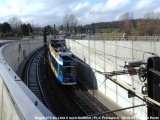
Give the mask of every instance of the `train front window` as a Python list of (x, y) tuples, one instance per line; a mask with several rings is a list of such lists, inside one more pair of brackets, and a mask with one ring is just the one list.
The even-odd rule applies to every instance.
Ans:
[(65, 66), (64, 69), (64, 73), (67, 74), (75, 74), (75, 67), (73, 66)]

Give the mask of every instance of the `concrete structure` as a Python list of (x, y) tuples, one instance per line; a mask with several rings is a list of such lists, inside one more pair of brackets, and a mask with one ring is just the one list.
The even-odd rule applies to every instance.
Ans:
[[(22, 61), (26, 59), (26, 56), (30, 54), (31, 52), (35, 51), (43, 45), (43, 40), (33, 39), (31, 40), (19, 40), (11, 43), (0, 48), (0, 98), (1, 96), (0, 103), (0, 119), (3, 120), (13, 120), (24, 119), (28, 120), (37, 119), (44, 119), (56, 118), (39, 100), (26, 86), (21, 80), (19, 76), (14, 72), (18, 70), (18, 67)], [(35, 107), (35, 102), (39, 104)]]
[[(115, 71), (124, 70), (124, 68), (125, 62), (129, 61), (138, 60), (142, 60), (145, 62), (147, 62), (148, 57), (153, 56), (150, 54), (146, 52), (157, 53), (155, 54), (160, 55), (160, 42), (156, 41), (129, 41), (99, 40), (77, 40), (67, 39), (66, 42), (67, 47), (79, 58), (83, 61), (80, 62), (82, 63), (78, 62), (77, 77), (80, 79), (86, 80), (90, 82), (93, 86), (92, 86), (91, 90), (96, 90), (100, 91), (100, 92), (122, 108), (129, 107), (145, 103), (143, 101), (136, 97), (128, 98), (128, 91), (119, 86), (110, 80), (105, 78), (105, 76), (98, 72), (111, 72)], [(118, 75), (120, 76), (116, 76), (112, 77), (114, 78), (139, 92), (141, 92), (141, 89), (144, 83), (142, 83), (139, 79), (137, 75), (133, 76), (127, 75)], [(133, 116), (137, 118), (138, 119), (147, 119), (147, 110), (146, 106), (142, 106), (136, 108), (125, 110), (128, 112)], [(83, 64), (82, 62), (86, 63), (87, 65)]]

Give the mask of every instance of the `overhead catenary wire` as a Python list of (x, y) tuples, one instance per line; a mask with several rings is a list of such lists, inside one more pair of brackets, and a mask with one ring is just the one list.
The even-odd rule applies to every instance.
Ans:
[[(159, 56), (155, 53), (149, 52), (135, 49), (126, 47), (113, 44), (109, 43), (106, 43), (105, 41), (105, 44), (108, 44), (120, 47), (133, 50), (141, 52), (150, 54), (156, 56), (154, 55)], [(97, 49), (90, 48), (90, 50), (95, 50), (99, 52), (101, 52), (105, 54), (103, 54), (100, 55), (105, 55), (106, 54), (107, 55), (118, 58), (119, 59), (126, 61), (126, 59), (130, 59), (129, 60), (133, 58), (127, 58), (115, 56), (107, 53), (105, 53), (104, 52), (96, 50)], [(81, 45), (85, 47), (88, 47), (82, 44), (77, 41), (74, 41)], [(144, 55), (143, 53), (143, 57), (144, 59)], [(104, 43), (104, 42), (100, 42), (102, 43)], [(97, 41), (99, 42), (101, 41)], [(99, 54), (98, 52), (97, 54)], [(123, 58), (124, 58), (124, 59), (123, 60)]]
[[(97, 72), (102, 74), (104, 73), (93, 68), (93, 70), (97, 71)], [(91, 68), (89, 65), (85, 64), (80, 61), (76, 60), (79, 62)], [(108, 73), (109, 73), (109, 72), (108, 71)]]
[[(71, 85), (75, 90), (81, 94), (81, 92), (73, 85)], [(68, 81), (69, 82), (67, 79), (67, 78), (64, 77), (64, 79)], [(39, 52), (39, 51), (36, 50), (36, 52), (40, 53)], [(47, 61), (48, 63), (50, 62), (48, 61)], [(99, 109), (98, 106), (97, 108)]]
[[(102, 56), (98, 55), (97, 56), (98, 58), (105, 61), (105, 62), (109, 64), (113, 67), (116, 68), (116, 65), (111, 64), (111, 62), (109, 63), (110, 60), (108, 60), (108, 61), (103, 58)], [(89, 55), (94, 57), (96, 55), (93, 54), (91, 54)], [(76, 48), (74, 49), (78, 51), (80, 49), (76, 49)], [(82, 53), (86, 53), (88, 52), (84, 52)], [(123, 66), (118, 65), (121, 67)], [(103, 67), (105, 66), (100, 66)], [(91, 53), (93, 53), (92, 51)], [(93, 60), (92, 62), (94, 62)], [(80, 54), (81, 54), (81, 53), (80, 52)], [(91, 59), (90, 60), (91, 62)], [(113, 64), (113, 61), (112, 62)], [(104, 69), (105, 69), (105, 68), (104, 67)]]
[[(108, 54), (104, 53), (103, 51), (101, 51), (88, 47), (80, 43), (78, 41), (74, 40), (74, 42), (78, 43), (80, 45), (86, 49), (91, 50), (90, 52), (96, 54), (97, 56), (99, 55), (99, 56), (107, 54), (106, 55), (108, 55), (122, 60), (127, 61), (123, 59), (122, 57), (114, 56), (107, 53)], [(115, 44), (107, 43), (105, 42), (105, 44), (111, 44), (111, 45), (114, 45), (119, 47), (127, 48), (127, 49), (136, 50), (136, 51), (143, 52), (143, 61), (144, 61), (144, 55), (146, 53), (150, 54), (155, 56), (158, 56), (158, 54), (155, 53), (152, 53), (152, 52), (142, 51), (142, 50), (137, 50), (138, 49), (128, 48), (129, 47), (119, 46), (119, 45), (115, 45)], [(99, 57), (101, 59), (105, 61), (106, 61), (104, 58), (101, 57)], [(119, 69), (117, 68), (117, 65), (116, 65), (116, 67), (114, 68)], [(100, 54), (99, 52), (102, 52), (102, 54)], [(113, 65), (109, 64), (114, 67)], [(101, 43), (104, 43), (104, 42), (101, 42)], [(131, 58), (129, 58), (130, 60)], [(97, 41), (100, 42), (100, 41)], [(98, 54), (97, 51), (98, 51)], [(128, 58), (125, 58), (128, 59)], [(119, 66), (121, 67), (120, 65)], [(94, 51), (92, 52), (92, 51)], [(117, 63), (116, 64), (117, 64)]]
[[(85, 65), (95, 71), (102, 74), (103, 72), (100, 71), (96, 69), (91, 67), (87, 64), (86, 63), (84, 64), (84, 62), (78, 61), (77, 59), (74, 60), (77, 60), (77, 61), (78, 62), (82, 64)], [(108, 74), (111, 73), (113, 72), (108, 72)], [(102, 58), (105, 62), (107, 60), (105, 60)], [(137, 81), (137, 82), (141, 83), (138, 81)], [(117, 69), (116, 66), (115, 68)], [(71, 58), (73, 59), (75, 58)], [(133, 77), (132, 79), (134, 79)], [(46, 44), (46, 43), (45, 42), (45, 44)], [(48, 44), (47, 43), (47, 45), (48, 45)], [(69, 55), (69, 57), (70, 57), (70, 56)], [(110, 65), (111, 65), (111, 64), (110, 63)], [(113, 65), (113, 67), (114, 67), (114, 66)], [(105, 74), (106, 74), (106, 73), (105, 72)]]
[[(76, 59), (75, 60), (77, 60), (77, 62), (81, 63), (82, 64), (88, 67), (89, 67), (97, 72), (103, 74), (103, 72), (96, 70), (97, 69), (92, 68), (87, 64)], [(73, 60), (74, 58), (71, 57)], [(111, 73), (111, 72), (108, 72), (108, 73)], [(70, 57), (70, 56), (69, 56)]]
[(139, 104), (141, 105), (136, 105), (129, 107), (119, 109), (110, 111), (108, 111), (100, 113), (89, 115), (87, 116), (89, 117), (101, 115), (107, 114), (120, 111), (124, 110), (138, 107), (145, 106), (147, 104)]
[[(107, 55), (118, 58), (124, 61), (126, 61), (126, 59), (130, 59), (132, 58), (127, 58), (123, 59), (123, 57), (119, 57), (106, 53), (103, 52), (92, 48), (86, 46), (74, 40), (76, 42), (85, 48), (90, 50), (94, 52), (92, 53), (95, 53), (99, 55)], [(136, 49), (126, 47), (122, 46), (109, 43), (104, 42), (106, 43), (104, 44), (108, 44), (120, 47), (129, 49), (141, 52), (146, 53), (153, 55), (157, 55), (158, 54), (149, 52)], [(48, 44), (43, 42), (44, 41), (39, 40), (45, 44), (47, 44), (48, 46)], [(99, 52), (104, 53), (104, 54), (97, 53)], [(100, 42), (99, 40), (98, 42)], [(97, 50), (98, 52), (96, 52)], [(64, 41), (64, 43), (65, 43), (65, 42)]]
[[(78, 60), (76, 61), (92, 69), (92, 71), (93, 69), (95, 74), (96, 72), (103, 75), (110, 74), (114, 72), (104, 72), (97, 70), (96, 69), (91, 67), (87, 64)], [(98, 86), (98, 88), (107, 80), (106, 78), (102, 83), (102, 84)], [(67, 57), (70, 57), (72, 59), (76, 60), (76, 59), (69, 56)], [(126, 85), (127, 83), (123, 81)], [(126, 93), (128, 94), (127, 91)]]
[[(50, 64), (48, 60), (42, 55), (42, 56), (48, 64)], [(39, 55), (40, 53), (36, 48), (35, 50)], [(73, 84), (72, 86), (73, 88), (77, 90)], [(42, 43), (46, 44), (47, 46), (48, 44), (42, 41)], [(67, 78), (64, 77), (64, 79), (68, 81), (69, 82), (67, 79)]]
[[(91, 53), (94, 53), (97, 55), (107, 55), (120, 59), (124, 61), (127, 61), (124, 59), (133, 59), (131, 58), (127, 58), (123, 59), (123, 57), (120, 57), (116, 56), (106, 53), (105, 53), (102, 51), (97, 50), (90, 47), (88, 47), (82, 44), (77, 41), (73, 41), (81, 45), (82, 46), (86, 49), (91, 50)], [(156, 56), (154, 55), (159, 56), (155, 53), (147, 52), (145, 51), (137, 50), (136, 51), (144, 52), (143, 57), (144, 59), (144, 54), (146, 53)], [(122, 46), (119, 47), (122, 47), (133, 50), (136, 50), (135, 49), (130, 48)], [(100, 54), (99, 52), (103, 53), (104, 54)], [(112, 45), (114, 45), (113, 43)], [(116, 46), (117, 46), (117, 45), (116, 44)], [(93, 51), (94, 52), (92, 52), (92, 51)], [(97, 51), (98, 51), (98, 52), (97, 53)]]
[[(105, 42), (105, 44), (115, 45), (113, 46), (115, 46), (124, 48), (136, 51), (140, 52), (145, 53), (147, 52), (152, 54), (151, 52), (145, 51), (140, 50), (127, 47), (123, 46), (117, 45), (110, 43)], [(156, 53), (152, 53), (154, 54), (156, 54)], [(102, 41), (97, 41), (100, 42)], [(103, 41), (103, 43), (104, 43), (104, 42)]]
[[(116, 70), (120, 70), (123, 71), (121, 69), (116, 67), (116, 65), (113, 65), (100, 56), (97, 57), (104, 61), (108, 64), (115, 68)], [(101, 66), (104, 70), (106, 68), (102, 66)], [(119, 67), (124, 67), (120, 65), (119, 65)], [(107, 73), (111, 73), (113, 72), (109, 72)], [(104, 71), (104, 73), (105, 73), (105, 72)]]
[[(137, 51), (144, 52), (148, 53), (152, 55), (157, 55), (154, 53), (152, 53), (144, 51), (136, 50)], [(145, 102), (146, 102), (146, 101), (145, 100)]]
[[(115, 68), (116, 68), (117, 71), (117, 69), (120, 70), (120, 69), (117, 68), (117, 65), (114, 65), (108, 62), (110, 60), (106, 61), (106, 59), (100, 56), (103, 54), (96, 54), (96, 52), (95, 51), (91, 52), (93, 51), (89, 52), (95, 54), (99, 57), (97, 58), (99, 58), (109, 64)], [(119, 65), (119, 67), (124, 67), (120, 65)], [(114, 57), (116, 56), (110, 55)], [(86, 49), (88, 49), (87, 47)], [(76, 48), (75, 47), (75, 49), (76, 49)], [(116, 64), (117, 64), (117, 63), (116, 62)], [(104, 67), (104, 69), (105, 69), (105, 68)]]
[[(100, 56), (98, 57), (108, 63), (105, 59)], [(117, 71), (118, 68), (109, 63), (109, 64), (115, 68), (116, 68)], [(94, 68), (91, 68), (89, 65), (90, 68), (94, 70)], [(99, 72), (101, 71), (96, 70)], [(98, 54), (97, 54), (95, 55), (100, 55)], [(122, 67), (121, 65), (120, 67)], [(138, 80), (137, 82), (139, 82)], [(120, 69), (119, 68), (119, 70), (120, 70)], [(108, 71), (108, 73), (109, 73), (109, 72)], [(110, 73), (111, 73), (111, 72), (110, 71)]]
[[(72, 86), (76, 91), (80, 92), (73, 84)], [(63, 78), (69, 82), (65, 77)], [(75, 59), (73, 57), (70, 58)], [(53, 46), (53, 48), (54, 48), (54, 47)]]
[[(92, 71), (93, 69), (95, 74), (96, 72), (100, 74), (104, 75), (112, 73), (113, 72), (102, 72), (95, 69), (91, 67), (87, 64), (78, 60), (76, 61), (92, 69)], [(99, 88), (107, 79), (106, 79), (97, 87)], [(76, 60), (76, 59), (69, 56), (67, 57), (70, 57), (72, 59)], [(126, 92), (127, 94), (129, 93), (127, 92)], [(124, 83), (126, 84), (125, 81)], [(112, 88), (111, 90), (113, 91)], [(110, 89), (110, 88), (109, 87), (109, 89)], [(115, 92), (115, 91), (114, 90), (114, 92)]]
[[(113, 44), (105, 42), (105, 44), (114, 45), (115, 46), (124, 48), (132, 50), (138, 52), (136, 51), (144, 53), (143, 54), (143, 62), (144, 60), (144, 54), (148, 53), (149, 54), (154, 56), (158, 56), (158, 54), (152, 52), (144, 51), (136, 49), (123, 46)], [(98, 42), (100, 42), (99, 40)], [(103, 43), (104, 43), (104, 42), (103, 41)]]
[[(103, 72), (97, 71), (98, 72), (102, 74), (103, 74)], [(149, 101), (146, 101), (142, 99), (141, 98), (142, 101), (147, 102)], [(152, 107), (151, 105), (150, 107)], [(160, 110), (159, 108), (158, 110)], [(112, 110), (111, 112), (113, 112)], [(103, 82), (104, 82), (104, 81), (103, 80)], [(101, 86), (101, 85), (100, 84), (100, 86)], [(144, 106), (144, 105), (143, 104), (143, 106)], [(128, 109), (129, 109), (129, 108), (128, 107)], [(117, 111), (117, 110), (116, 109), (116, 111)], [(105, 112), (105, 114), (106, 114), (106, 113)], [(92, 115), (91, 114), (91, 116), (92, 116)]]
[[(87, 64), (78, 60), (76, 61), (78, 62), (89, 67), (94, 70), (95, 70), (95, 72), (105, 75), (106, 74), (113, 73), (111, 72), (102, 72), (95, 69), (91, 67)], [(75, 58), (73, 58), (69, 56), (67, 57), (69, 57), (73, 59)], [(101, 86), (100, 84), (99, 88)], [(75, 59), (75, 60), (76, 60), (77, 59)], [(104, 82), (103, 81), (103, 83), (104, 83)]]
[[(103, 72), (98, 72), (101, 73)], [(148, 51), (148, 53), (149, 53), (149, 52)], [(152, 54), (152, 53), (151, 52), (151, 54)], [(145, 100), (145, 102), (146, 102), (146, 101)], [(155, 101), (155, 103), (156, 103), (156, 102)]]
[[(104, 73), (96, 70), (94, 73), (97, 72), (101, 74), (102, 74)], [(81, 62), (77, 60), (78, 62), (80, 62), (80, 63), (85, 65), (87, 66), (89, 65), (82, 63), (84, 62)], [(101, 83), (101, 85), (97, 87), (99, 88), (106, 80), (106, 79)], [(72, 59), (76, 60), (75, 58), (68, 56), (69, 57)], [(89, 66), (89, 67), (90, 67), (91, 66)], [(94, 68), (93, 67), (93, 69), (94, 69)], [(73, 87), (74, 87), (74, 86), (73, 85)], [(75, 89), (76, 89), (76, 88), (75, 87)], [(94, 93), (93, 94), (94, 96)], [(129, 108), (128, 107), (128, 109), (129, 109)], [(120, 111), (120, 110), (119, 109), (119, 111)], [(111, 110), (111, 112), (112, 112), (112, 111)], [(92, 116), (92, 115), (91, 114), (91, 116)]]
[[(91, 50), (90, 53), (93, 53), (96, 54), (96, 56), (100, 56), (99, 58), (103, 60), (106, 62), (106, 60), (104, 58), (101, 57), (101, 55), (105, 55), (105, 53), (103, 51), (98, 51), (98, 53), (96, 52), (98, 50), (86, 46), (80, 43), (78, 41), (74, 41), (79, 44), (83, 47), (89, 50)], [(122, 57), (113, 56), (114, 55), (106, 54), (111, 56), (123, 60), (123, 61), (127, 61), (122, 58)], [(118, 63), (115, 64), (115, 66), (109, 63), (111, 66), (115, 67), (116, 69), (118, 69), (117, 66)], [(147, 53), (152, 55), (158, 55), (154, 53), (151, 53), (151, 52), (145, 52), (145, 53)], [(102, 52), (103, 54), (101, 54), (99, 52)], [(123, 67), (121, 65), (118, 66)], [(132, 79), (136, 80), (133, 78)], [(130, 60), (131, 58), (129, 58)], [(93, 51), (93, 52), (92, 51)], [(143, 51), (144, 52), (144, 51)], [(128, 58), (127, 59), (128, 59)], [(107, 62), (108, 63), (108, 62)], [(139, 82), (139, 81), (138, 82)]]
[[(102, 55), (108, 55), (113, 57), (118, 58), (124, 61), (127, 61), (121, 57), (116, 56), (106, 53), (102, 51), (97, 50), (90, 47), (88, 47), (76, 41), (75, 42), (79, 44), (85, 48), (94, 52), (97, 54)], [(128, 59), (128, 58), (127, 57), (127, 59)]]
[[(107, 60), (101, 57), (102, 54), (100, 55), (95, 53), (97, 56), (99, 56), (100, 59), (104, 60), (106, 62), (115, 68), (116, 68), (116, 70), (120, 70), (120, 69), (118, 69), (117, 65), (114, 66), (114, 65), (111, 64), (105, 60)], [(86, 49), (89, 49), (89, 47), (88, 48), (85, 46), (81, 44), (80, 45), (82, 45), (82, 47), (85, 47)], [(93, 52), (95, 52), (96, 50), (94, 49), (94, 51)], [(123, 61), (127, 61), (123, 59)], [(123, 67), (121, 65), (118, 66)], [(140, 81), (136, 81), (140, 83)], [(132, 77), (132, 79), (135, 79)], [(116, 56), (114, 56), (115, 57), (117, 58)], [(115, 63), (118, 64), (118, 63)], [(78, 42), (79, 43), (79, 42)], [(76, 48), (75, 48), (76, 49)], [(101, 51), (100, 51), (101, 52)], [(92, 52), (91, 52), (92, 53)], [(104, 52), (103, 52), (104, 53)], [(103, 54), (104, 55), (104, 54)], [(107, 54), (108, 55), (108, 54)], [(113, 55), (112, 56), (113, 56)]]
[[(76, 42), (85, 48), (85, 49), (92, 50), (89, 52), (97, 55), (98, 55), (100, 59), (105, 60), (103, 61), (108, 62), (100, 56), (102, 55), (108, 55), (113, 57), (118, 58), (124, 61), (127, 61), (121, 57), (119, 57), (106, 53), (105, 53), (101, 51), (99, 51), (90, 47), (88, 47), (79, 43), (80, 42)], [(128, 59), (132, 59), (130, 58), (125, 58)], [(116, 67), (112, 65), (114, 67), (117, 69)], [(121, 65), (120, 67), (122, 67)], [(98, 52), (97, 53), (97, 51), (98, 51)]]

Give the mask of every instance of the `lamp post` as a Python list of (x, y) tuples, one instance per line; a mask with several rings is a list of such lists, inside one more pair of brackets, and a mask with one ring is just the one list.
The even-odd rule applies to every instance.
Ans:
[(86, 36), (87, 34), (87, 24), (86, 26)]
[(82, 37), (82, 24), (81, 26), (81, 30), (80, 28), (81, 34), (81, 39)]
[(30, 35), (30, 24), (28, 24), (29, 26), (29, 37)]
[(54, 39), (56, 39), (56, 35), (55, 24), (54, 25)]
[[(30, 37), (31, 25), (29, 22), (28, 25), (29, 35)], [(26, 22), (27, 24), (27, 21)], [(32, 22), (33, 24), (33, 21)]]

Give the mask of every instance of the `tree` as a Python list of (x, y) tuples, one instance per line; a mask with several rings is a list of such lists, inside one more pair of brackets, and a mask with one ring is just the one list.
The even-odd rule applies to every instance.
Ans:
[(139, 35), (150, 35), (148, 36), (156, 35), (160, 35), (160, 14), (159, 12), (155, 13), (154, 12), (150, 12), (145, 14), (143, 19), (139, 20), (137, 24), (137, 31)]
[(68, 15), (65, 15), (63, 19), (63, 23), (64, 27), (66, 27), (68, 33), (72, 33), (70, 32), (74, 30), (75, 34), (76, 32), (76, 27), (78, 24), (78, 20), (75, 15), (71, 14), (71, 15), (66, 14)]
[(1, 35), (0, 36), (3, 35), (6, 37), (9, 36), (13, 36), (13, 33), (10, 25), (6, 22), (2, 23), (4, 24), (0, 24), (0, 33)]
[(72, 32), (73, 30), (75, 35), (76, 33), (76, 27), (78, 24), (78, 19), (74, 16), (76, 15), (71, 14), (70, 16), (69, 14), (69, 23), (72, 30)]
[(21, 26), (22, 24), (21, 19), (15, 16), (9, 19), (9, 23), (12, 28), (13, 32), (17, 35), (22, 35)]
[(154, 12), (150, 12), (148, 13), (147, 13), (144, 15), (145, 21), (144, 20), (145, 26), (145, 33), (146, 35), (150, 35), (150, 36), (154, 34), (154, 31), (155, 27), (156, 27), (154, 22), (157, 22), (155, 20), (155, 16)]
[(133, 19), (133, 13), (131, 12), (132, 13), (126, 12), (124, 13), (121, 15), (120, 14), (119, 20), (121, 21), (121, 25), (120, 25), (124, 31), (127, 31), (125, 32), (129, 35), (131, 35), (134, 28), (133, 25), (132, 21)]
[(70, 25), (69, 27), (70, 23), (69, 20), (69, 16), (70, 15), (66, 14), (63, 19), (63, 23), (64, 27), (66, 27), (67, 32), (70, 33)]
[(160, 33), (160, 12), (156, 12), (155, 15), (156, 22), (154, 23), (156, 24), (155, 27), (155, 35), (158, 35), (159, 37)]
[(4, 34), (2, 31), (2, 24), (0, 22), (0, 36), (1, 38)]
[(0, 32), (2, 32), (2, 24), (0, 22)]
[(31, 34), (33, 34), (33, 29), (30, 23), (27, 24), (27, 25), (29, 32), (28, 31), (30, 37)]
[(23, 35), (29, 35), (29, 32), (28, 27), (25, 23), (23, 24), (22, 25), (22, 31)]
[(53, 34), (53, 31), (50, 25), (47, 25), (46, 28), (48, 34)]
[(37, 24), (32, 24), (33, 32), (34, 35), (43, 35), (43, 33), (39, 25)]
[(146, 23), (145, 25), (145, 19), (139, 19), (136, 26), (137, 34), (137, 35), (142, 36), (146, 35), (145, 34), (145, 27)]
[(8, 31), (8, 32), (11, 31), (11, 27), (7, 22), (3, 22), (5, 23), (1, 24), (1, 30), (4, 34), (5, 33)]

